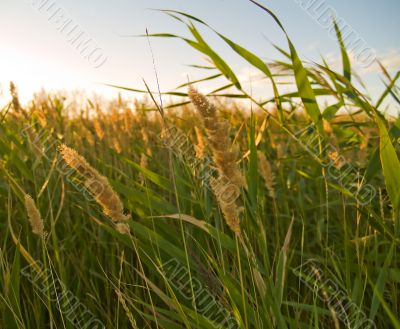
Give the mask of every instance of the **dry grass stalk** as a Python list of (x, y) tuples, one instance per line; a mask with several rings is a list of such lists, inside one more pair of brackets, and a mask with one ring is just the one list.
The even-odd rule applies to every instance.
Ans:
[(47, 120), (45, 114), (41, 111), (35, 110), (33, 114), (39, 123), (42, 128), (46, 128), (48, 124), (47, 125)]
[[(140, 162), (140, 167), (143, 168), (147, 168), (148, 166), (148, 157), (145, 153), (141, 153)], [(144, 184), (145, 180), (145, 177), (141, 171), (139, 174), (139, 178), (142, 184)]]
[(149, 146), (149, 144), (150, 140), (149, 135), (145, 127), (142, 127), (141, 130), (141, 134), (143, 142), (143, 144), (146, 150), (146, 155), (151, 156), (152, 156), (152, 150)]
[(108, 182), (107, 178), (103, 176), (95, 169), (80, 155), (74, 150), (64, 145), (60, 145), (59, 150), (64, 160), (69, 166), (77, 171), (85, 178), (84, 185), (94, 196), (97, 202), (102, 206), (104, 214), (108, 216), (113, 222), (125, 221), (129, 220), (130, 216), (123, 213), (123, 205), (119, 197)]
[(125, 235), (129, 235), (130, 233), (130, 228), (128, 224), (126, 223), (118, 223), (115, 225), (115, 229), (120, 233)]
[(221, 210), (224, 216), (225, 221), (228, 226), (237, 236), (241, 236), (240, 221), (240, 214), (242, 209), (235, 202), (238, 196), (236, 186), (229, 185), (229, 181), (228, 181), (223, 178), (216, 179), (211, 176), (210, 181), (211, 187), (216, 197)]
[[(237, 156), (237, 152), (230, 150), (229, 123), (225, 120), (220, 119), (217, 115), (215, 106), (209, 102), (207, 98), (191, 86), (189, 88), (189, 96), (192, 102), (200, 113), (203, 119), (206, 130), (207, 136), (211, 146), (214, 161), (219, 173), (219, 180), (211, 179), (210, 183), (221, 209), (227, 224), (236, 235), (240, 236), (240, 209), (236, 202), (239, 195), (240, 188), (245, 187), (245, 180), (236, 163)], [(236, 191), (230, 196), (227, 189)]]
[(328, 158), (332, 161), (330, 162), (335, 168), (339, 169), (343, 166), (344, 162), (344, 158), (338, 154), (337, 150), (329, 150), (328, 153)]
[(85, 137), (85, 138), (88, 142), (90, 146), (94, 146), (95, 142), (94, 138), (91, 132), (87, 129), (86, 128)]
[(325, 119), (323, 119), (323, 129), (325, 133), (329, 136), (333, 134), (333, 130), (331, 124)]
[(258, 162), (259, 172), (264, 181), (267, 188), (270, 194), (270, 196), (274, 198), (275, 196), (274, 180), (274, 176), (270, 162), (267, 160), (263, 152), (259, 151), (257, 151)]
[(95, 132), (100, 141), (102, 141), (104, 137), (104, 131), (99, 120), (95, 119), (94, 118), (93, 123), (95, 131)]
[(115, 291), (117, 295), (119, 303), (121, 304), (127, 316), (131, 326), (133, 327), (131, 328), (137, 328), (136, 320), (135, 320), (133, 315), (129, 309), (129, 308), (124, 297), (123, 296), (122, 292), (118, 289), (118, 290), (116, 289)]
[(13, 82), (10, 82), (10, 93), (12, 97), (12, 101), (13, 107), (17, 112), (22, 112), (22, 109), (19, 100), (17, 89)]
[(37, 207), (36, 206), (34, 201), (30, 195), (26, 194), (24, 198), (25, 207), (27, 212), (29, 222), (31, 226), (32, 230), (33, 233), (41, 237), (42, 238), (44, 238), (47, 234), (44, 229), (44, 224), (39, 211)]
[(118, 138), (114, 137), (112, 139), (112, 145), (114, 150), (119, 154), (122, 152), (122, 148), (119, 142)]
[(206, 148), (205, 143), (201, 130), (197, 127), (195, 127), (196, 136), (197, 140), (197, 144), (195, 147), (196, 157), (201, 160), (204, 159), (205, 155), (205, 150)]
[(130, 136), (130, 132), (132, 128), (133, 124), (133, 120), (131, 111), (129, 108), (125, 108), (124, 112), (123, 113), (123, 130), (124, 132), (129, 134)]
[(189, 89), (189, 95), (193, 103), (202, 116), (206, 130), (208, 139), (211, 145), (214, 162), (216, 163), (220, 176), (224, 176), (229, 182), (235, 185), (239, 188), (246, 186), (245, 180), (236, 163), (237, 155), (237, 150), (231, 151), (230, 148), (231, 142), (229, 136), (229, 123), (225, 120), (220, 119), (216, 114), (216, 107), (208, 101), (207, 98), (191, 86)]

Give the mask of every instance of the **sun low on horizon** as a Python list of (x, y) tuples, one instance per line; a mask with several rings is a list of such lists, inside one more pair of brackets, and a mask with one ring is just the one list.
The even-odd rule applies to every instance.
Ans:
[[(117, 1), (110, 4), (102, 2), (93, 7), (94, 2), (25, 0), (21, 1), (4, 0), (0, 5), (1, 29), (2, 41), (0, 47), (0, 84), (3, 95), (8, 95), (8, 85), (11, 80), (18, 86), (21, 98), (25, 103), (36, 92), (43, 88), (49, 90), (71, 90), (78, 89), (89, 93), (96, 92), (110, 98), (115, 97), (118, 92), (102, 84), (108, 84), (143, 89), (143, 78), (155, 89), (157, 85), (154, 72), (156, 68), (161, 90), (169, 91), (184, 83), (187, 79), (196, 80), (203, 78), (202, 72), (189, 67), (190, 64), (207, 65), (204, 57), (191, 51), (177, 40), (148, 39), (137, 37), (146, 33), (174, 33), (179, 31), (179, 26), (174, 19), (155, 9), (174, 9), (196, 15), (227, 36), (241, 42), (266, 60), (282, 56), (273, 45), (286, 48), (284, 35), (275, 23), (247, 1), (233, 1), (229, 6), (227, 1), (182, 2), (178, 1)], [(275, 11), (298, 46), (299, 53), (307, 60), (318, 60), (322, 54), (333, 65), (339, 65), (340, 51), (337, 46), (331, 24), (330, 16), (335, 14), (349, 38), (349, 44), (371, 49), (377, 58), (387, 65), (387, 69), (394, 73), (400, 66), (400, 54), (395, 34), (390, 32), (399, 25), (389, 19), (382, 21), (378, 28), (364, 22), (357, 16), (351, 17), (349, 7), (362, 6), (367, 13), (375, 11), (391, 16), (398, 5), (395, 1), (385, 1), (383, 6), (359, 1), (350, 4), (340, 1), (333, 4), (322, 2), (318, 6), (310, 1), (266, 2)], [(209, 31), (204, 31), (212, 44), (222, 51), (221, 56), (250, 84), (255, 94), (272, 96), (271, 85), (258, 82), (254, 67), (242, 61), (227, 47), (219, 43)], [(381, 69), (375, 64), (359, 69), (372, 93), (376, 97), (382, 85), (374, 74)], [(210, 80), (211, 89), (204, 87), (211, 91), (215, 84)]]

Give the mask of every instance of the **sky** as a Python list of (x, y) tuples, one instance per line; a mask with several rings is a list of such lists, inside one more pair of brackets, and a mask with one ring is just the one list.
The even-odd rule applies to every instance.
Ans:
[[(95, 92), (106, 97), (115, 97), (119, 91), (103, 84), (112, 84), (126, 87), (144, 89), (143, 80), (155, 91), (157, 87), (154, 65), (157, 73), (161, 90), (170, 92), (180, 84), (202, 78), (211, 73), (188, 66), (207, 64), (203, 56), (178, 39), (153, 38), (148, 39), (138, 36), (147, 33), (173, 33), (185, 36), (189, 35), (183, 24), (156, 9), (171, 9), (185, 12), (202, 19), (216, 30), (268, 61), (283, 58), (273, 45), (288, 49), (284, 35), (272, 18), (247, 0), (107, 0), (0, 0), (0, 102), (8, 99), (8, 86), (10, 81), (15, 81), (23, 102), (28, 101), (33, 93), (43, 88), (52, 91), (82, 89), (89, 94)], [(384, 87), (379, 77), (379, 67), (367, 59), (377, 56), (392, 73), (400, 69), (399, 19), (400, 1), (396, 0), (270, 0), (258, 1), (273, 11), (281, 21), (303, 60), (320, 61), (322, 56), (335, 66), (340, 67), (340, 51), (331, 30), (330, 16), (333, 12), (349, 34), (349, 41), (355, 45), (352, 55), (359, 74), (366, 82), (368, 90), (373, 97), (377, 97)], [(265, 81), (258, 81), (256, 71), (236, 55), (209, 29), (199, 26), (207, 41), (232, 67), (240, 79), (259, 96), (268, 97), (272, 94), (270, 85)], [(214, 82), (203, 83), (200, 89), (206, 91), (227, 82), (221, 79)], [(127, 93), (130, 98), (136, 95)]]

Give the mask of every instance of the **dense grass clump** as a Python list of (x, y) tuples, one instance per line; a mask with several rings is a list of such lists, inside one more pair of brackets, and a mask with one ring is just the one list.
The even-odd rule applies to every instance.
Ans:
[[(400, 169), (397, 140), (400, 136), (400, 121), (386, 118), (380, 110), (386, 98), (400, 99), (396, 79), (383, 70), (387, 88), (375, 104), (352, 82), (347, 54), (341, 41), (344, 73), (335, 72), (325, 64), (311, 66), (302, 62), (289, 38), (289, 52), (282, 51), (288, 60), (274, 63), (295, 80), (296, 93), (281, 95), (271, 66), (249, 51), (221, 35), (223, 41), (271, 81), (274, 99), (256, 100), (244, 90), (230, 67), (208, 45), (194, 24), (206, 24), (194, 17), (174, 12), (168, 12), (187, 26), (194, 39), (183, 39), (207, 56), (218, 76), (228, 79), (228, 84), (204, 97), (193, 87), (172, 93), (186, 98), (183, 102), (162, 107), (149, 89), (145, 90), (155, 102), (131, 104), (121, 99), (110, 104), (90, 102), (72, 111), (64, 106), (66, 100), (56, 95), (42, 95), (21, 107), (16, 88), (12, 86), (13, 99), (2, 111), (0, 119), (0, 204), (0, 271), (2, 279), (0, 294), (0, 324), (4, 328), (244, 328), (400, 328), (400, 278), (399, 237)], [(253, 108), (244, 109), (227, 98), (241, 98), (253, 103)], [(321, 109), (319, 96), (334, 99), (334, 104)]]

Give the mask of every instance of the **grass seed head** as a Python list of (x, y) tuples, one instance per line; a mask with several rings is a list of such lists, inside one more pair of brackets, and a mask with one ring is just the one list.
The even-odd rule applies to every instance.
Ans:
[(130, 228), (128, 224), (124, 223), (118, 223), (115, 225), (115, 229), (121, 234), (128, 235), (130, 234)]
[(87, 189), (92, 193), (98, 203), (102, 206), (104, 214), (108, 216), (108, 217), (115, 222), (130, 220), (130, 216), (124, 214), (123, 209), (123, 205), (117, 193), (113, 189), (109, 183), (107, 178), (102, 175), (95, 169), (80, 155), (74, 150), (64, 145), (60, 145), (59, 150), (65, 162), (72, 168), (78, 171), (85, 179), (84, 184)]
[(270, 163), (266, 158), (264, 153), (260, 151), (257, 151), (258, 163), (259, 172), (261, 177), (262, 177), (269, 192), (271, 197), (275, 197), (274, 179), (274, 175), (272, 171), (272, 167)]
[(220, 176), (239, 187), (245, 187), (246, 183), (244, 177), (238, 167), (236, 162), (237, 156), (236, 152), (231, 150), (231, 142), (229, 136), (229, 132), (230, 126), (228, 121), (221, 119), (217, 116), (215, 107), (208, 101), (206, 97), (191, 86), (189, 88), (189, 95), (193, 103), (202, 116), (206, 131), (208, 140), (210, 143), (213, 155), (214, 162), (216, 163)]
[(217, 201), (222, 212), (226, 223), (231, 230), (238, 236), (241, 236), (240, 219), (241, 208), (237, 206), (236, 200), (238, 196), (238, 190), (235, 190), (235, 186), (230, 184), (229, 181), (222, 178), (218, 179), (211, 177), (210, 182), (211, 187), (217, 199)]
[(208, 99), (202, 94), (197, 91), (193, 86), (189, 86), (189, 89), (188, 94), (192, 102), (198, 110), (202, 116), (206, 118), (209, 117), (214, 117), (216, 113), (216, 109), (214, 105), (208, 101)]
[(34, 201), (30, 195), (26, 194), (24, 198), (25, 207), (27, 212), (29, 222), (31, 226), (32, 230), (33, 233), (43, 238), (47, 235), (47, 234), (44, 229), (44, 224), (39, 211)]

